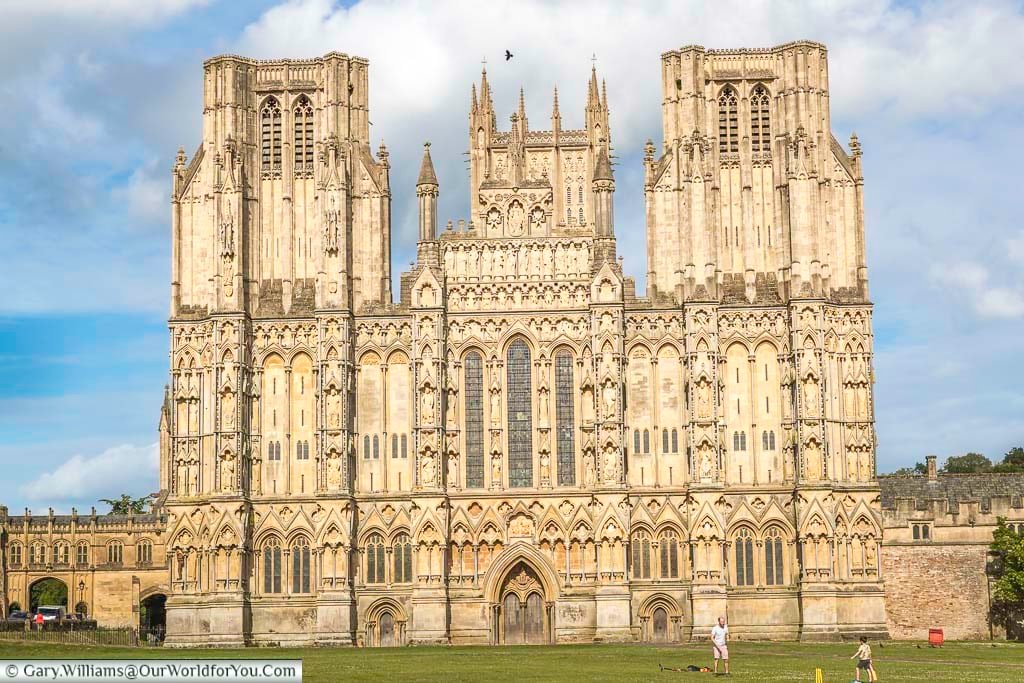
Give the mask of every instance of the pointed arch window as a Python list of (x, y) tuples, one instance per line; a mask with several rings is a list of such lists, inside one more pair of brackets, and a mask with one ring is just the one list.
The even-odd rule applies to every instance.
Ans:
[(641, 454), (640, 430), (634, 430), (633, 437), (633, 449), (635, 454)]
[(784, 574), (784, 563), (783, 544), (781, 531), (776, 527), (772, 527), (766, 534), (764, 545), (765, 551), (765, 581), (767, 585), (782, 585), (785, 583)]
[(659, 545), (661, 572), (661, 578), (666, 579), (673, 579), (678, 578), (679, 574), (678, 559), (678, 536), (674, 530), (669, 530), (662, 533), (659, 540)]
[(294, 121), (294, 156), (296, 177), (305, 178), (312, 177), (314, 160), (313, 123), (313, 109), (308, 97), (304, 95), (299, 98), (293, 111)]
[(640, 531), (633, 536), (632, 543), (632, 562), (633, 578), (638, 579), (647, 579), (651, 578), (651, 540), (649, 535), (644, 531)]
[(276, 98), (270, 96), (264, 103), (260, 113), (261, 131), (261, 167), (264, 177), (274, 177), (279, 176), (281, 169), (282, 127), (280, 106)]
[(137, 550), (137, 564), (141, 566), (149, 566), (152, 562), (152, 551), (153, 547), (151, 541), (144, 539), (138, 543)]
[(465, 425), (466, 437), (466, 487), (471, 488), (482, 488), (484, 484), (484, 429), (483, 406), (483, 368), (482, 359), (479, 353), (473, 352), (466, 356), (464, 365)]
[(676, 428), (673, 428), (671, 436), (672, 440), (672, 453), (678, 453), (679, 451), (678, 432)]
[(292, 594), (302, 594), (311, 592), (311, 556), (309, 542), (305, 537), (300, 537), (293, 542), (291, 547), (292, 565)]
[(412, 547), (409, 536), (401, 533), (395, 540), (393, 547), (393, 583), (410, 583), (412, 580)]
[(532, 406), (531, 352), (526, 343), (519, 338), (510, 345), (507, 354), (508, 419), (509, 485), (513, 487), (529, 487), (533, 485)]
[(107, 560), (109, 565), (120, 566), (123, 562), (123, 544), (119, 541), (113, 541), (107, 545)]
[(373, 459), (379, 459), (379, 450), (380, 452), (379, 445), (380, 447), (379, 440), (379, 435), (374, 434), (373, 437)]
[(372, 534), (368, 540), (366, 548), (366, 583), (371, 584), (384, 583), (385, 579), (385, 549), (383, 538), (378, 534)]
[(371, 443), (369, 435), (364, 435), (363, 440), (363, 449), (364, 459), (370, 459), (370, 443)]
[(22, 549), (21, 545), (17, 543), (13, 543), (10, 547), (9, 553), (10, 562), (12, 566), (17, 567), (22, 564)]
[(734, 541), (735, 553), (736, 586), (751, 586), (755, 584), (754, 577), (753, 537), (749, 529), (741, 528), (737, 533)]
[(556, 417), (558, 485), (575, 485), (575, 442), (573, 357), (567, 350), (557, 353), (555, 361), (556, 405)]
[(399, 455), (398, 456), (399, 451), (398, 447), (399, 441), (399, 436), (396, 434), (392, 434), (391, 453), (392, 459), (398, 459)]
[(644, 454), (650, 454), (650, 433), (648, 429), (644, 429), (643, 432), (643, 450)]
[(669, 433), (667, 428), (663, 428), (662, 433), (662, 453), (669, 453)]
[(263, 548), (263, 590), (264, 594), (278, 594), (282, 592), (282, 552), (279, 540), (273, 537), (265, 541)]
[(738, 152), (739, 133), (738, 128), (738, 99), (735, 91), (730, 87), (726, 87), (722, 91), (718, 99), (719, 123), (719, 153), (734, 153)]
[(769, 450), (774, 451), (776, 447), (775, 435), (772, 429), (769, 433)]
[[(76, 567), (86, 567), (89, 563), (89, 545), (85, 542), (80, 542), (76, 548)], [(20, 547), (19, 549), (19, 556), (20, 554)]]
[(766, 88), (762, 85), (757, 85), (751, 94), (750, 103), (751, 140), (752, 150), (755, 154), (770, 152), (771, 141), (770, 136), (770, 98)]

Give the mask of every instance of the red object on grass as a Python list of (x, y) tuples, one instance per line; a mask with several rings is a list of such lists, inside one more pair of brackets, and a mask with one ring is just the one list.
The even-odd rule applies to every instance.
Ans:
[(932, 647), (942, 647), (944, 643), (944, 634), (942, 629), (929, 629), (928, 643)]

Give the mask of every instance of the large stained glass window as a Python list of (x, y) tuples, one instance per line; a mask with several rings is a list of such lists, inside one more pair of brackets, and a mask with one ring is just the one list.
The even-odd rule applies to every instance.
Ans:
[(509, 483), (510, 487), (529, 487), (533, 485), (532, 466), (533, 451), (532, 444), (532, 409), (531, 356), (528, 346), (520, 339), (511, 344), (507, 352), (508, 430), (508, 445)]
[(466, 487), (471, 488), (482, 488), (484, 484), (484, 437), (483, 414), (483, 373), (481, 356), (474, 352), (467, 355), (464, 364), (465, 399), (466, 463)]
[(573, 381), (573, 360), (570, 353), (563, 352), (556, 355), (555, 372), (556, 395), (557, 465), (558, 485), (575, 485), (575, 435)]

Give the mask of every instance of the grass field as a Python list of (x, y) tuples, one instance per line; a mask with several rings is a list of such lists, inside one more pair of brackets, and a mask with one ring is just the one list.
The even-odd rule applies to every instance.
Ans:
[[(294, 649), (278, 648), (231, 650), (178, 650), (170, 649), (77, 647), (0, 642), (0, 658), (302, 658), (305, 682), (369, 681), (391, 683), (398, 681), (620, 681), (717, 681), (711, 674), (659, 672), (659, 663), (675, 667), (710, 664), (710, 646), (695, 644), (666, 647), (643, 645), (580, 645), (517, 647), (423, 647), (395, 649), (311, 648)], [(955, 681), (997, 683), (1024, 682), (1024, 644), (952, 643), (938, 650), (918, 643), (872, 644), (880, 681)], [(852, 681), (854, 670), (850, 657), (856, 649), (854, 644), (730, 643), (733, 671), (730, 681), (815, 681), (815, 667), (822, 669), (826, 683)]]

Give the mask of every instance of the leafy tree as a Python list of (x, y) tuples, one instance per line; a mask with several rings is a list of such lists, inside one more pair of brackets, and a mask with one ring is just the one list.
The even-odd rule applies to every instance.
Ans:
[(1005, 454), (1002, 462), (993, 467), (993, 472), (1008, 473), (1019, 473), (1024, 472), (1024, 447), (1017, 446), (1011, 449)]
[(983, 455), (976, 453), (970, 452), (962, 456), (953, 456), (947, 459), (943, 469), (944, 473), (957, 474), (967, 474), (991, 472), (993, 466), (991, 461)]
[(111, 511), (107, 514), (114, 514), (125, 515), (130, 513), (141, 514), (145, 512), (147, 507), (156, 496), (152, 494), (138, 498), (134, 498), (128, 494), (122, 494), (119, 499), (100, 499), (100, 502), (105, 503), (111, 506)]
[(1005, 518), (999, 518), (990, 549), (989, 574), (995, 579), (992, 585), (992, 622), (1005, 625), (1010, 636), (1019, 635), (1020, 628), (1024, 623), (1021, 618), (1024, 613), (1024, 537), (1006, 524)]
[(927, 473), (927, 466), (923, 463), (918, 462), (912, 467), (904, 467), (896, 470), (891, 474), (905, 476), (915, 476), (922, 475)]
[(59, 580), (51, 578), (47, 578), (37, 582), (30, 587), (30, 607), (34, 612), (39, 606), (46, 605), (62, 605), (66, 607), (68, 602), (68, 593), (66, 584)]

